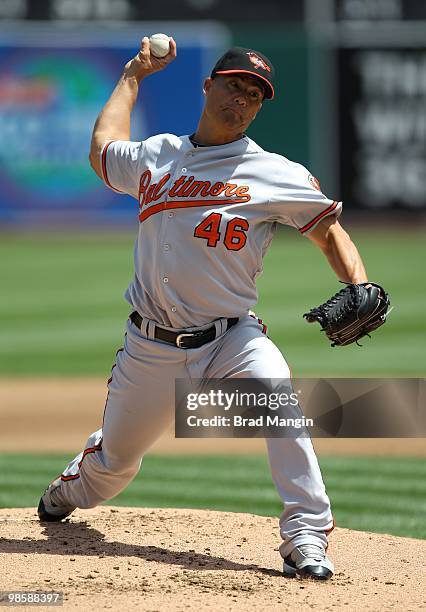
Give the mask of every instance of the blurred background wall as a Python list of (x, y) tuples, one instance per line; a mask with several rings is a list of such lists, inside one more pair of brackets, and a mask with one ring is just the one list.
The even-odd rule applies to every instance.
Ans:
[(136, 52), (140, 36), (162, 31), (175, 36), (179, 46), (179, 57), (166, 74), (156, 75), (146, 81), (134, 117), (134, 139), (141, 139), (158, 132), (188, 133), (194, 129), (202, 106), (201, 84), (217, 57), (232, 44), (257, 48), (270, 57), (278, 70), (277, 98), (262, 111), (248, 133), (264, 147), (307, 165), (320, 178), (323, 189), (330, 196), (344, 200), (346, 212), (368, 213), (368, 219), (408, 221), (423, 221), (426, 208), (426, 3), (422, 0), (264, 0), (260, 3), (254, 0), (155, 0), (1, 0), (0, 5), (0, 223), (2, 228), (39, 224), (87, 225), (126, 224), (134, 219), (134, 202), (105, 190), (88, 165), (87, 157), (93, 121), (113, 88), (124, 63)]

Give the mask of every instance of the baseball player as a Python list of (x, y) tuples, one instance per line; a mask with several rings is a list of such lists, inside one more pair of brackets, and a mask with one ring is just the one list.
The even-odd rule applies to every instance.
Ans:
[[(90, 435), (85, 448), (45, 490), (37, 510), (42, 521), (61, 521), (76, 508), (91, 508), (117, 495), (136, 475), (147, 450), (174, 419), (174, 383), (176, 378), (290, 378), (289, 368), (281, 352), (265, 334), (265, 326), (249, 312), (257, 300), (255, 279), (262, 269), (262, 261), (278, 223), (291, 225), (321, 248), (340, 280), (355, 283), (366, 282), (365, 270), (355, 246), (337, 221), (342, 203), (326, 198), (306, 168), (277, 154), (267, 152), (244, 134), (266, 100), (274, 99), (274, 69), (269, 59), (257, 51), (236, 47), (223, 54), (204, 83), (205, 104), (198, 126), (192, 135), (159, 134), (137, 143), (130, 140), (130, 118), (142, 80), (165, 68), (176, 58), (176, 44), (171, 37), (169, 53), (161, 60), (151, 55), (149, 39), (144, 37), (139, 53), (127, 63), (114, 91), (94, 125), (90, 156), (92, 168), (111, 190), (132, 195), (138, 202), (139, 229), (134, 252), (135, 275), (125, 294), (131, 308), (123, 349), (119, 350), (109, 383), (102, 428)], [(280, 520), (281, 546), (285, 575), (327, 579), (333, 575), (333, 564), (326, 555), (327, 537), (335, 524), (310, 437), (266, 439), (272, 476), (285, 508)], [(285, 288), (285, 275), (277, 281)]]

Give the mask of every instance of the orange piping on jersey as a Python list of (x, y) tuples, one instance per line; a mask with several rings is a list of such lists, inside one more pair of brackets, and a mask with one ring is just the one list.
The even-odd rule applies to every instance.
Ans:
[(162, 202), (151, 206), (140, 213), (139, 220), (141, 223), (152, 215), (165, 210), (192, 207), (213, 206), (223, 206), (228, 204), (241, 203), (245, 203), (247, 202), (246, 198), (240, 198), (225, 199), (213, 200), (198, 200), (176, 201), (172, 201)]
[(103, 150), (102, 153), (102, 159), (101, 168), (103, 176), (104, 181), (108, 187), (109, 187), (113, 190), (122, 193), (121, 191), (112, 186), (112, 185), (109, 180), (107, 175), (106, 158), (107, 153), (109, 146), (115, 141), (110, 141), (105, 145)]
[(324, 217), (334, 210), (337, 207), (338, 203), (337, 201), (334, 201), (330, 206), (319, 214), (313, 219), (304, 226), (298, 230), (300, 233), (304, 233), (314, 226), (317, 223)]
[[(79, 470), (85, 457), (89, 454), (95, 453), (97, 451), (101, 451), (102, 449), (102, 438), (99, 444), (84, 450), (82, 458), (78, 464), (78, 465)], [(79, 473), (75, 474), (66, 476), (62, 474), (61, 476), (61, 480), (64, 481), (74, 480), (80, 477)]]
[(273, 99), (275, 94), (274, 88), (268, 80), (268, 79), (261, 75), (257, 72), (253, 70), (254, 71), (246, 70), (241, 70), (235, 69), (237, 70), (229, 70), (217, 71), (216, 74), (231, 74), (246, 73), (254, 76), (266, 82), (272, 93), (272, 95), (270, 99)]
[(64, 481), (76, 480), (76, 479), (80, 478), (80, 474), (78, 473), (79, 474), (71, 475), (67, 476), (61, 475), (61, 480)]
[[(332, 523), (332, 527), (330, 529), (325, 531), (325, 534), (327, 538), (335, 528), (336, 526), (336, 524), (334, 516), (331, 518), (333, 519)], [(327, 552), (329, 545), (329, 543), (328, 540), (325, 549), (326, 553)]]
[(332, 527), (329, 529), (325, 531), (325, 533), (327, 536), (335, 529), (336, 525), (335, 519), (336, 518), (332, 517), (333, 519), (332, 523)]
[(258, 318), (253, 314), (250, 314), (248, 315), (259, 323), (259, 325), (262, 325), (262, 333), (266, 335), (267, 334), (267, 330), (268, 328), (266, 324), (264, 324), (262, 319)]

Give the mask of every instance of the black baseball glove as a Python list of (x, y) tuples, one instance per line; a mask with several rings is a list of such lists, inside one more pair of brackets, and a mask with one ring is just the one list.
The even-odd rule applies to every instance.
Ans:
[(309, 322), (319, 321), (321, 328), (331, 341), (331, 346), (342, 346), (356, 342), (385, 323), (390, 303), (389, 296), (381, 286), (374, 283), (363, 283), (359, 284), (349, 284), (324, 303), (302, 315)]

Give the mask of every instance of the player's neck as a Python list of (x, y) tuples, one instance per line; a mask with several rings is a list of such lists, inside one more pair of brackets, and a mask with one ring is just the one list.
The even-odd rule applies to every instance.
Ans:
[(195, 132), (192, 137), (193, 141), (200, 145), (209, 146), (227, 144), (241, 139), (245, 134), (240, 131), (227, 131), (223, 130), (222, 125), (219, 129), (211, 125), (205, 125), (201, 120)]
[(203, 146), (210, 146), (226, 144), (236, 141), (242, 138), (244, 135), (243, 133), (233, 134), (214, 135), (210, 134), (203, 135), (203, 133), (198, 130), (192, 135), (192, 141), (197, 144)]

